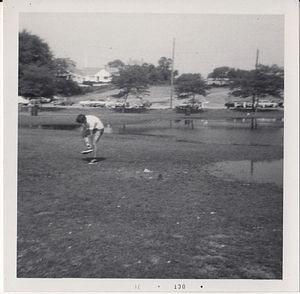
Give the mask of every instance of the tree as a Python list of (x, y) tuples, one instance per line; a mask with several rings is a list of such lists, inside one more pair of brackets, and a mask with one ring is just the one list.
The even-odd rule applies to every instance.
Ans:
[(55, 58), (53, 61), (54, 65), (55, 73), (56, 76), (61, 77), (67, 77), (70, 73), (70, 71), (76, 67), (76, 63), (70, 59), (68, 58)]
[(252, 96), (253, 108), (255, 108), (260, 98), (262, 98), (268, 95), (275, 97), (281, 97), (282, 91), (284, 88), (284, 70), (276, 65), (270, 66), (263, 65), (259, 64), (255, 70), (248, 71), (242, 70), (231, 71), (230, 76), (230, 86), (231, 90), (235, 90), (231, 93), (234, 95), (238, 95), (242, 97), (248, 97)]
[(55, 81), (55, 94), (70, 96), (75, 95), (82, 94), (82, 89), (78, 84), (78, 83), (73, 81), (71, 75), (72, 77), (72, 73), (76, 70), (76, 63), (70, 59), (68, 58), (57, 58), (53, 60), (54, 65)]
[(140, 99), (143, 96), (148, 94), (148, 82), (147, 67), (143, 66), (133, 65), (135, 66), (127, 66), (119, 70), (119, 74), (112, 77), (112, 84), (121, 91), (116, 96), (124, 98), (124, 104), (122, 112), (124, 112), (125, 107), (127, 99), (129, 95), (133, 95)]
[(55, 81), (54, 76), (51, 71), (47, 66), (38, 66), (34, 64), (23, 66), (22, 71), (22, 75), (19, 79), (19, 95), (22, 96), (31, 98), (38, 97), (51, 97), (55, 92)]
[(36, 35), (32, 35), (25, 30), (23, 30), (19, 35), (19, 95), (28, 96), (26, 97), (46, 96), (53, 95), (54, 91), (54, 72), (53, 55), (47, 43), (46, 43)]
[(47, 43), (43, 41), (40, 37), (31, 34), (24, 29), (19, 35), (19, 95), (27, 97), (50, 97), (56, 94), (72, 95), (81, 93), (81, 89), (76, 82), (69, 80), (70, 68), (75, 68), (77, 64), (68, 58), (54, 58), (52, 53)]
[(118, 59), (115, 60), (110, 62), (108, 62), (108, 66), (112, 68), (120, 68), (124, 67), (125, 64), (120, 60)]
[(208, 75), (208, 78), (216, 79), (220, 81), (222, 86), (223, 85), (226, 84), (227, 80), (228, 79), (230, 74), (232, 70), (235, 70), (232, 68), (227, 67), (229, 66), (222, 66), (224, 67), (219, 67), (214, 69), (213, 72)]
[[(168, 83), (168, 85), (171, 81), (172, 65), (172, 59), (164, 57), (161, 57), (158, 62), (157, 71), (158, 80), (163, 83)], [(173, 75), (175, 78), (178, 74), (178, 70), (174, 70)]]
[(194, 74), (190, 73), (188, 74), (183, 74), (176, 79), (175, 88), (175, 92), (177, 96), (179, 99), (191, 97), (192, 95), (192, 105), (194, 105), (195, 101), (195, 96), (196, 94), (205, 96), (206, 94), (206, 89), (208, 88), (206, 84), (204, 79), (202, 78), (200, 74)]
[(228, 73), (230, 70), (230, 68), (226, 66), (222, 66), (224, 67), (219, 67), (214, 69), (213, 72), (208, 75), (208, 78), (226, 78)]

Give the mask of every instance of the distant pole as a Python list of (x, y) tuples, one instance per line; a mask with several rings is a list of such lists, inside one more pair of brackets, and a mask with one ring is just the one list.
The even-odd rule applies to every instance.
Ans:
[(171, 79), (171, 92), (170, 105), (171, 110), (172, 108), (173, 92), (174, 76), (173, 78), (174, 66), (174, 59), (175, 43), (175, 37), (173, 40), (173, 45), (172, 60), (172, 64)]
[[(256, 96), (255, 91), (254, 91), (252, 99), (253, 108), (254, 108), (256, 113), (257, 109), (257, 108), (255, 104), (257, 103), (255, 103), (256, 101)], [(258, 48), (257, 51), (256, 58), (256, 62), (255, 69), (257, 73), (258, 66), (259, 50)], [(256, 72), (255, 74), (255, 79), (256, 77)]]

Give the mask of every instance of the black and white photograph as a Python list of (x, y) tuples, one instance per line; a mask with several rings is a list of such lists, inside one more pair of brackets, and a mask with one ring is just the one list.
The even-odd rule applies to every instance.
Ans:
[[(216, 1), (218, 8), (206, 1), (156, 1), (142, 5), (136, 1), (113, 1), (111, 6), (103, 1), (75, 2), (73, 9), (69, 1), (55, 1), (52, 8), (44, 1), (24, 1), (16, 13), (12, 8), (15, 1), (8, 1), (7, 16), (13, 24), (3, 30), (9, 33), (12, 46), (7, 49), (4, 37), (4, 58), (9, 55), (13, 61), (4, 61), (4, 238), (5, 262), (11, 256), (14, 261), (5, 263), (8, 283), (13, 291), (28, 282), (29, 291), (86, 291), (85, 282), (92, 283), (91, 291), (193, 291), (197, 292), (218, 291), (225, 281), (224, 290), (273, 291), (294, 290), (298, 288), (298, 223), (294, 223), (298, 216), (298, 120), (297, 63), (287, 58), (296, 56), (294, 42), (288, 46), (291, 35), (290, 24), (297, 24), (293, 11), (299, 9), (294, 1), (277, 1), (277, 7), (265, 9), (270, 0), (254, 1), (253, 8), (241, 5), (241, 1)], [(6, 136), (9, 122), (16, 132)], [(236, 13), (239, 4), (242, 12)]]

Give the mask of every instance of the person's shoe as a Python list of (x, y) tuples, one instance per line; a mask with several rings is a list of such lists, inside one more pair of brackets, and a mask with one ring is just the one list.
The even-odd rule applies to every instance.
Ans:
[(97, 159), (93, 159), (88, 163), (91, 164), (97, 164)]
[(88, 154), (94, 151), (92, 150), (94, 149), (90, 149), (82, 151), (82, 154)]

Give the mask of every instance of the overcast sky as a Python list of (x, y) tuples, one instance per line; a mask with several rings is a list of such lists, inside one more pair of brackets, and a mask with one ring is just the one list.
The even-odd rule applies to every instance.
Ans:
[(156, 66), (158, 61), (162, 57), (172, 58), (173, 40), (175, 38), (175, 51), (174, 62), (179, 74), (186, 73), (200, 73), (204, 78), (217, 67), (226, 66), (249, 70), (255, 67), (257, 49), (259, 49), (259, 64), (284, 66), (284, 15), (241, 15), (168, 14), (84, 13), (20, 13), (19, 24), (20, 32), (24, 29), (40, 37), (47, 42), (56, 57), (67, 57), (76, 62), (78, 68), (89, 67), (102, 67), (109, 62), (118, 59), (125, 63), (132, 59), (138, 59)]

